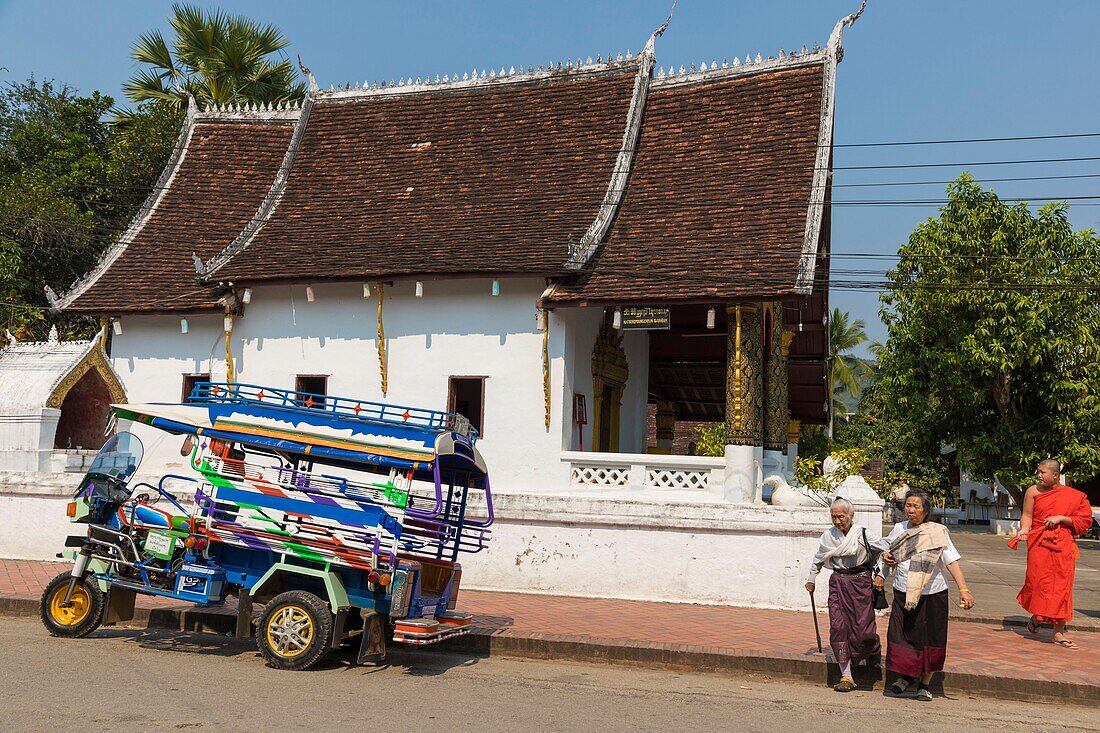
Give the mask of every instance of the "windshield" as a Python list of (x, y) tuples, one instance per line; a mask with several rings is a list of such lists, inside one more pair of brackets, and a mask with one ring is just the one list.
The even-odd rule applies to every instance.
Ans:
[(88, 473), (124, 480), (133, 474), (139, 466), (143, 456), (143, 446), (140, 440), (130, 432), (120, 432), (107, 440), (90, 466)]

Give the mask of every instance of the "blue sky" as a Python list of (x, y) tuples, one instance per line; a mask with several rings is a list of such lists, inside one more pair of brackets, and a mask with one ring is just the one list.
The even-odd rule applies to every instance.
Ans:
[[(866, 14), (845, 36), (846, 56), (838, 71), (836, 143), (847, 143), (1100, 132), (1100, 68), (1096, 54), (1096, 29), (1100, 27), (1100, 4), (1091, 0), (969, 0), (871, 0)], [(533, 64), (638, 49), (665, 17), (671, 0), (396, 2), (227, 0), (200, 3), (279, 25), (322, 85)], [(0, 81), (56, 78), (86, 92), (97, 89), (121, 99), (120, 85), (137, 68), (127, 53), (140, 32), (164, 28), (171, 3), (147, 0), (0, 0)], [(787, 0), (783, 1), (681, 0), (670, 28), (657, 45), (658, 64), (677, 66), (824, 43), (836, 21), (859, 6), (857, 0)], [(966, 162), (1100, 156), (1100, 138), (959, 145), (837, 149), (835, 166)], [(894, 253), (917, 222), (935, 213), (935, 206), (835, 207), (833, 221), (834, 279), (843, 279), (842, 270), (882, 268), (883, 261), (844, 258), (855, 253)], [(1100, 178), (990, 183), (1004, 197), (1096, 196)], [(835, 184), (950, 180), (965, 167), (836, 172)], [(1100, 174), (1100, 161), (969, 168), (978, 178)], [(942, 185), (836, 189), (834, 199), (943, 199)], [(872, 337), (884, 339), (875, 292), (833, 291), (831, 303), (867, 321)], [(1074, 204), (1070, 217), (1077, 228), (1100, 228), (1100, 206)]]

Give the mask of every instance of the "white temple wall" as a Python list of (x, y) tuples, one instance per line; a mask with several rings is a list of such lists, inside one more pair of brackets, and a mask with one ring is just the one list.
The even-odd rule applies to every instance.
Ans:
[[(592, 375), (592, 357), (603, 316), (603, 309), (598, 307), (583, 308), (560, 308), (555, 313), (568, 330), (565, 390), (566, 396), (566, 421), (562, 450), (579, 451), (580, 428), (572, 422), (573, 394), (585, 394), (589, 422), (583, 428), (584, 434), (583, 445), (585, 451), (592, 451), (592, 422), (594, 418), (594, 397)], [(620, 435), (619, 453), (642, 453), (646, 452), (649, 348), (648, 331), (626, 331), (623, 341), (629, 372), (620, 410)]]
[[(123, 384), (129, 402), (179, 402), (182, 396), (184, 374), (209, 374), (214, 381), (224, 381), (226, 374), (223, 321), (220, 314), (178, 316), (122, 316), (121, 321), (123, 332), (112, 336), (111, 363)], [(119, 429), (130, 430), (141, 439), (145, 452), (139, 471), (142, 475), (187, 472), (185, 459), (178, 454), (182, 438), (143, 425), (120, 421)], [(187, 318), (188, 333), (181, 333), (181, 318)]]
[[(414, 297), (414, 282), (399, 282), (385, 288), (383, 311), (388, 370), (388, 393), (383, 397), (377, 349), (377, 287), (364, 299), (360, 283), (313, 285), (314, 302), (308, 302), (304, 284), (255, 287), (243, 316), (236, 319), (232, 342), (239, 382), (294, 389), (296, 374), (328, 375), (328, 393), (441, 410), (447, 409), (449, 376), (485, 377), (484, 430), (478, 446), (492, 470), (493, 485), (507, 490), (544, 491), (567, 486), (569, 468), (560, 462), (563, 404), (569, 421), (572, 403), (563, 400), (566, 329), (556, 314), (550, 314), (550, 336), (552, 425), (545, 428), (541, 333), (536, 320), (535, 302), (545, 287), (543, 279), (501, 279), (501, 295), (493, 297), (490, 279), (425, 281), (423, 298)], [(123, 318), (123, 334), (116, 336), (111, 356), (132, 401), (179, 401), (184, 374), (211, 372), (213, 380), (225, 380), (223, 319), (213, 315), (188, 317), (188, 334), (180, 333), (179, 317), (148, 316)], [(181, 465), (177, 438), (137, 427), (148, 454), (142, 473)]]
[(54, 446), (55, 435), (61, 412), (59, 409), (44, 407), (23, 407), (0, 414), (0, 467), (9, 471), (40, 471), (49, 469)]
[[(464, 588), (563, 595), (778, 608), (805, 610), (809, 606), (804, 584), (821, 533), (829, 524), (825, 507), (736, 506), (716, 499), (685, 500), (672, 496), (640, 496), (624, 493), (589, 497), (522, 495), (496, 496), (492, 543), (481, 553), (461, 555)], [(827, 585), (829, 573), (826, 569), (817, 582)]]
[[(562, 308), (554, 311), (565, 332), (567, 349), (565, 362), (567, 375), (565, 380), (566, 410), (562, 450), (578, 450), (582, 442), (585, 450), (592, 450), (592, 422), (594, 418), (594, 398), (592, 386), (592, 353), (598, 333), (602, 316), (602, 308)], [(588, 415), (588, 424), (581, 427), (573, 423), (573, 402), (575, 394), (584, 394)]]
[(649, 342), (648, 331), (624, 331), (623, 345), (629, 369), (627, 384), (624, 390), (620, 414), (620, 438), (619, 453), (645, 453), (647, 440), (647, 413), (649, 370)]

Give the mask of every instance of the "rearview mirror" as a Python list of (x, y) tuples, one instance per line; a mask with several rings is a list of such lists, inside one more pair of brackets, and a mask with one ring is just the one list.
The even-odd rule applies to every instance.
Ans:
[(189, 456), (193, 450), (195, 445), (195, 439), (193, 435), (187, 435), (181, 447), (180, 452), (181, 456)]

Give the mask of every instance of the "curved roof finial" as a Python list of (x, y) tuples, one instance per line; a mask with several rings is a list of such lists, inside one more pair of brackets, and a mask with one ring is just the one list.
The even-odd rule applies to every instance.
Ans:
[(309, 68), (304, 65), (301, 60), (300, 53), (297, 57), (299, 67), (303, 73), (307, 75), (309, 86), (309, 92), (318, 92), (320, 89), (315, 77)]
[(842, 39), (844, 29), (852, 26), (864, 12), (868, 4), (868, 0), (862, 0), (860, 7), (854, 12), (846, 16), (837, 22), (830, 36), (828, 45), (831, 52), (837, 56), (837, 61), (840, 61), (843, 57)]
[(197, 101), (194, 95), (189, 91), (178, 86), (177, 87), (177, 91), (186, 96), (187, 100), (187, 111), (188, 115), (192, 116), (198, 111)]
[(867, 6), (868, 0), (862, 0), (861, 5), (857, 11), (851, 14), (844, 19), (845, 24), (850, 28), (863, 13)]
[(671, 22), (678, 0), (674, 0), (668, 16), (661, 26), (654, 31), (652, 35), (653, 38), (660, 37), (665, 31)]

